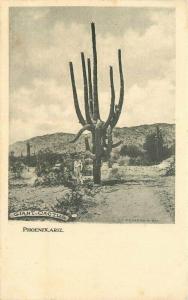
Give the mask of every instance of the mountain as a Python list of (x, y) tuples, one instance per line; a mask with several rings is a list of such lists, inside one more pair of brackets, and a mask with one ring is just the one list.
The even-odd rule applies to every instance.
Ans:
[(123, 143), (128, 145), (133, 144), (137, 146), (142, 148), (145, 141), (147, 135), (151, 133), (156, 132), (156, 127), (158, 126), (162, 134), (165, 144), (169, 147), (175, 144), (175, 124), (160, 123), (156, 123), (156, 124), (147, 125), (143, 125), (131, 127), (115, 128), (114, 133), (114, 137), (119, 140), (123, 140)]
[[(20, 141), (13, 144), (9, 146), (9, 151), (14, 151), (14, 156), (20, 156), (21, 154), (26, 155), (26, 145), (28, 141), (31, 146), (31, 153), (36, 153), (40, 150), (44, 150), (44, 149), (48, 148), (53, 151), (58, 153), (71, 152), (78, 152), (85, 151), (85, 147), (84, 136), (90, 136), (89, 134), (85, 135), (83, 134), (77, 142), (73, 144), (68, 143), (74, 138), (75, 134), (65, 133), (55, 133), (53, 134), (49, 134), (41, 136), (37, 136), (30, 139), (24, 141)], [(146, 136), (150, 133), (154, 132), (156, 130), (156, 126), (159, 126), (166, 145), (170, 147), (175, 144), (175, 124), (160, 123), (156, 123), (158, 124), (144, 125), (118, 128), (118, 127), (113, 130), (114, 142), (122, 140), (124, 144), (128, 145), (133, 144), (139, 147), (143, 147), (145, 140)]]

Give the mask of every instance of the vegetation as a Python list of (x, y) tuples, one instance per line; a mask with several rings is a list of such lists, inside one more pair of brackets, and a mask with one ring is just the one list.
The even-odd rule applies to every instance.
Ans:
[(168, 147), (165, 143), (165, 141), (161, 131), (158, 126), (157, 126), (154, 132), (147, 134), (143, 145), (143, 149), (133, 144), (127, 145), (123, 145), (120, 150), (120, 155), (123, 159), (123, 157), (127, 157), (127, 161), (129, 160), (128, 164), (131, 165), (150, 165), (157, 164), (173, 155), (175, 155), (175, 148), (174, 143), (172, 146)]
[(11, 162), (10, 170), (13, 172), (15, 180), (16, 179), (18, 179), (22, 177), (22, 173), (24, 169), (24, 164), (20, 161), (15, 160)]
[(139, 156), (142, 155), (142, 151), (135, 145), (124, 145), (121, 147), (120, 154), (122, 156), (129, 156), (130, 158), (134, 158)]
[(148, 158), (148, 160), (152, 163), (158, 164), (159, 163), (163, 160), (166, 159), (172, 155), (172, 153), (173, 149), (171, 148), (166, 147), (164, 141), (162, 134), (158, 126), (157, 126), (155, 132), (148, 135), (147, 134), (145, 142), (143, 146), (143, 147), (146, 151)]
[[(93, 179), (95, 184), (100, 184), (101, 180), (101, 169), (102, 159), (107, 156), (110, 161), (110, 155), (113, 148), (119, 146), (120, 142), (113, 144), (112, 137), (112, 132), (119, 119), (121, 112), (123, 104), (124, 96), (124, 82), (122, 66), (121, 55), (121, 49), (118, 50), (119, 69), (120, 81), (120, 94), (119, 101), (118, 105), (115, 105), (115, 95), (113, 77), (113, 69), (110, 65), (110, 74), (111, 96), (111, 102), (109, 115), (106, 122), (102, 121), (100, 116), (99, 107), (98, 94), (97, 53), (96, 44), (95, 25), (93, 22), (91, 25), (93, 53), (93, 80), (92, 82), (91, 66), (91, 62), (89, 57), (87, 61), (87, 66), (88, 72), (86, 72), (86, 66), (85, 57), (83, 51), (81, 54), (84, 88), (85, 117), (85, 119), (83, 116), (79, 106), (76, 88), (73, 65), (72, 62), (69, 63), (72, 86), (73, 95), (75, 108), (77, 116), (79, 121), (83, 127), (78, 133), (75, 138), (72, 142), (75, 142), (81, 135), (85, 130), (91, 131), (92, 141), (92, 147), (90, 147), (88, 142), (86, 146), (87, 151), (91, 151), (93, 158)], [(111, 165), (111, 162), (108, 163)]]
[[(74, 175), (74, 161), (76, 157), (81, 160), (83, 165), (82, 174), (84, 176), (90, 176), (88, 177), (84, 177), (84, 182), (90, 181), (93, 174), (93, 153), (90, 152), (89, 138), (85, 138), (86, 151), (77, 153), (66, 153), (66, 154), (54, 152), (47, 148), (39, 151), (36, 155), (30, 155), (28, 162), (28, 156), (15, 156), (13, 151), (10, 152), (9, 161), (9, 168), (12, 173), (14, 179), (18, 179), (22, 177), (24, 169), (27, 170), (28, 167), (34, 167), (37, 177), (35, 181), (35, 186), (39, 185), (42, 186), (51, 186), (64, 185), (72, 188), (76, 184), (76, 179)], [(106, 151), (100, 160), (108, 162), (108, 167), (112, 167), (113, 164), (116, 163), (115, 168), (118, 166), (146, 166), (160, 163), (163, 160), (175, 156), (175, 147), (173, 143), (169, 148), (159, 128), (156, 128), (154, 132), (147, 134), (142, 148), (134, 144), (123, 145), (120, 150), (118, 148), (114, 148), (110, 156)], [(173, 160), (167, 170), (165, 175), (175, 175), (175, 164)], [(118, 172), (114, 171), (114, 167), (111, 173), (110, 171), (111, 177), (115, 178), (119, 176)]]
[(169, 158), (169, 165), (166, 170), (165, 176), (174, 176), (175, 174), (175, 156), (171, 156), (173, 157)]
[(54, 206), (54, 210), (58, 211), (62, 213), (68, 214), (77, 213), (79, 209), (82, 204), (83, 200), (83, 194), (81, 190), (76, 186), (73, 188), (67, 193), (66, 194), (63, 199), (61, 199), (57, 200), (57, 203), (55, 207)]
[[(37, 176), (41, 176), (49, 173), (57, 161), (59, 157), (58, 155), (47, 148), (48, 149), (43, 150), (43, 151), (41, 150), (38, 152), (37, 157), (36, 172)], [(61, 160), (62, 162), (62, 159)]]

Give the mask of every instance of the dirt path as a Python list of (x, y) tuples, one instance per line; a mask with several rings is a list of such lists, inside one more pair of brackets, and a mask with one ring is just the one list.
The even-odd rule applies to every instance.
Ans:
[(129, 222), (138, 223), (173, 223), (173, 217), (170, 213), (169, 204), (169, 198), (171, 198), (173, 192), (171, 189), (171, 185), (168, 178), (159, 183), (139, 184), (128, 183), (119, 185), (114, 188), (112, 188), (108, 191), (104, 191), (96, 195), (95, 199), (97, 203), (96, 207), (90, 208), (87, 214), (86, 214), (81, 217), (81, 221), (93, 222), (120, 223), (131, 223)]

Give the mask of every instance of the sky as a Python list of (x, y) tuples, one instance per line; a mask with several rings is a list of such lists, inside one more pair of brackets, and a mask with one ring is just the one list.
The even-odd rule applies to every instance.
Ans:
[(92, 58), (91, 32), (90, 23), (95, 21), (97, 43), (98, 65), (98, 80), (100, 111), (102, 119), (106, 120), (110, 107), (110, 93), (109, 66), (112, 65), (114, 69), (114, 79), (116, 98), (117, 103), (119, 94), (118, 49), (122, 49), (122, 59), (125, 82), (125, 99), (121, 115), (117, 126), (121, 127), (157, 123), (175, 123), (175, 10), (170, 8), (130, 8), (123, 7), (119, 8), (105, 7), (31, 7), (19, 8), (14, 7), (9, 10), (9, 21), (10, 93), (10, 143), (40, 135), (58, 132), (65, 132), (76, 133), (80, 127), (74, 108), (69, 69), (69, 61), (73, 62), (80, 105), (83, 112), (83, 84), (80, 54), (83, 50), (86, 56)]

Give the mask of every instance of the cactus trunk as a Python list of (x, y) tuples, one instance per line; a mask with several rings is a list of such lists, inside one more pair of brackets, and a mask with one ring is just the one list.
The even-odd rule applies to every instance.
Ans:
[(94, 184), (100, 184), (101, 182), (101, 159), (94, 159), (93, 162), (93, 180)]

